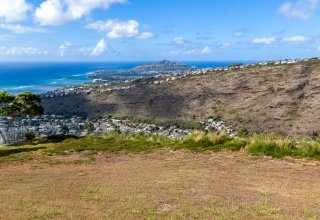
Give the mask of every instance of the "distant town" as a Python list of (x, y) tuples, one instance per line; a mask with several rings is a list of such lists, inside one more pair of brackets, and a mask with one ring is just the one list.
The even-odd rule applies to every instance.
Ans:
[[(77, 116), (47, 115), (36, 117), (29, 117), (13, 121), (12, 118), (6, 117), (0, 117), (0, 132), (4, 131), (2, 135), (6, 134), (6, 137), (2, 137), (4, 143), (8, 143), (15, 142), (17, 138), (24, 137), (25, 132), (31, 132), (40, 137), (46, 137), (54, 135), (60, 135), (64, 134), (69, 135), (85, 136), (90, 135), (101, 135), (111, 133), (139, 134), (150, 135), (156, 135), (165, 136), (171, 139), (176, 140), (183, 139), (192, 132), (192, 129), (180, 128), (174, 125), (170, 126), (162, 126), (141, 122), (134, 122), (128, 118), (124, 117), (120, 119), (111, 117), (96, 119), (87, 119)], [(199, 122), (204, 131), (214, 131), (228, 135), (232, 135), (232, 129), (228, 127), (221, 121), (215, 118), (210, 118), (204, 122)], [(5, 131), (6, 127), (9, 130)]]

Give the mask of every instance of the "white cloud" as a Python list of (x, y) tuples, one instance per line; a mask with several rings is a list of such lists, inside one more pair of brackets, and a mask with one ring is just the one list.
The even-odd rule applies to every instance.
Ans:
[(179, 37), (175, 37), (174, 40), (175, 43), (179, 45), (184, 45), (188, 43), (186, 39), (184, 37), (180, 36)]
[(277, 41), (276, 40), (274, 37), (268, 37), (270, 38), (266, 37), (261, 37), (263, 38), (256, 38), (252, 40), (252, 43), (257, 44), (271, 44)]
[(4, 47), (0, 47), (0, 55), (11, 56), (15, 56), (32, 55), (48, 55), (49, 53), (50, 52), (45, 50), (41, 50), (31, 47), (10, 47), (12, 48)]
[(13, 22), (25, 20), (27, 18), (27, 14), (31, 9), (32, 11), (33, 6), (25, 1), (26, 0), (0, 0), (0, 19), (2, 19), (7, 22)]
[(73, 20), (68, 16), (71, 16), (63, 12), (64, 4), (59, 0), (47, 0), (41, 4), (39, 8), (36, 9), (35, 13), (35, 17), (36, 21), (40, 23), (42, 25), (60, 25), (64, 23), (69, 20)]
[(289, 1), (282, 4), (279, 8), (279, 13), (287, 17), (293, 17), (303, 19), (308, 19), (314, 14), (317, 9), (319, 5), (319, 0), (298, 0), (294, 3), (290, 2)]
[(147, 39), (154, 37), (154, 34), (150, 32), (144, 32), (142, 33), (135, 38), (138, 39), (142, 39), (140, 40)]
[(211, 54), (212, 53), (212, 49), (208, 46), (205, 46), (200, 52), (200, 54)]
[(199, 49), (195, 49), (188, 51), (187, 50), (187, 54), (196, 54), (194, 55), (198, 54), (203, 55), (207, 55), (212, 53), (212, 49), (208, 46), (203, 47), (205, 48)]
[(106, 52), (107, 48), (107, 46), (105, 42), (105, 40), (103, 37), (97, 44), (90, 54), (92, 56), (97, 56), (101, 55)]
[(115, 20), (109, 19), (111, 20), (102, 21), (98, 21), (91, 23), (86, 26), (86, 28), (95, 30), (99, 32), (107, 32), (106, 36), (111, 39), (128, 38), (146, 39), (154, 36), (153, 33), (147, 32), (140, 33), (140, 25), (138, 21), (134, 20), (124, 21)]
[(122, 38), (129, 38), (137, 36), (139, 33), (139, 24), (138, 22), (134, 20), (131, 20), (127, 22), (111, 22), (110, 27), (109, 25), (110, 31), (107, 35), (108, 37), (113, 39)]
[(239, 32), (234, 32), (233, 35), (235, 37), (241, 37), (245, 34), (243, 32), (237, 31)]
[(302, 43), (308, 41), (309, 39), (308, 37), (301, 35), (295, 35), (297, 36), (287, 37), (283, 38), (283, 42), (292, 43)]
[(3, 29), (8, 30), (12, 32), (17, 34), (30, 33), (35, 33), (46, 32), (46, 30), (41, 28), (37, 28), (24, 26), (18, 24), (14, 24), (0, 23), (0, 29)]
[(60, 25), (69, 21), (76, 20), (89, 15), (92, 10), (99, 8), (107, 9), (114, 4), (122, 3), (126, 3), (128, 0), (46, 0), (36, 9), (35, 13), (35, 17), (36, 21), (43, 25), (54, 25), (52, 26)]
[(64, 56), (66, 51), (72, 46), (72, 43), (67, 41), (63, 41), (65, 42), (59, 46), (60, 57), (61, 56), (63, 57)]

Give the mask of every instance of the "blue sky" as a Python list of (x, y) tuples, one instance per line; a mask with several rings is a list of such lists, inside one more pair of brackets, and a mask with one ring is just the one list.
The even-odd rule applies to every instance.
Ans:
[(135, 61), (169, 59), (174, 60), (208, 60), (212, 61), (239, 60), (268, 60), (320, 56), (320, 0), (226, 0), (222, 1), (210, 0), (63, 0), (0, 0), (0, 61)]

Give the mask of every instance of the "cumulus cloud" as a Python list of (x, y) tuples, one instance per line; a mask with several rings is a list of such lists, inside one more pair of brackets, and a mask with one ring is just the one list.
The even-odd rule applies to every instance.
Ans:
[(123, 22), (116, 20), (109, 20), (105, 21), (98, 21), (87, 25), (87, 28), (96, 30), (100, 32), (107, 32), (107, 37), (110, 38), (114, 39), (121, 38), (131, 38), (137, 36), (139, 33), (139, 26), (140, 26), (139, 22), (135, 21), (136, 20), (131, 20)]
[(65, 42), (59, 46), (59, 52), (61, 57), (62, 57), (64, 56), (66, 51), (72, 46), (72, 43), (67, 41), (63, 41)]
[(289, 1), (282, 4), (279, 8), (279, 13), (287, 17), (293, 17), (303, 19), (308, 19), (314, 14), (317, 9), (319, 5), (319, 0), (298, 0), (295, 2), (294, 3)]
[(102, 38), (93, 49), (91, 53), (89, 54), (92, 56), (97, 56), (101, 55), (105, 53), (107, 49), (107, 46), (104, 38)]
[(8, 30), (16, 34), (31, 33), (37, 33), (46, 32), (46, 30), (41, 28), (36, 28), (32, 27), (24, 26), (17, 24), (0, 23), (0, 29), (3, 29)]
[(301, 43), (306, 42), (310, 39), (308, 37), (301, 35), (297, 35), (295, 36), (287, 37), (283, 38), (283, 42), (290, 43)]
[(13, 22), (25, 20), (27, 18), (27, 14), (31, 9), (32, 11), (33, 6), (25, 1), (26, 0), (0, 0), (0, 19), (1, 19), (7, 22)]
[(60, 25), (69, 21), (76, 20), (89, 15), (92, 10), (99, 8), (107, 9), (113, 5), (127, 2), (127, 0), (46, 0), (36, 9), (35, 13), (35, 17), (36, 21), (42, 25), (51, 25), (53, 26)]
[(277, 41), (276, 40), (274, 37), (263, 37), (261, 38), (256, 38), (252, 40), (252, 43), (255, 44), (271, 44)]
[(140, 33), (140, 25), (138, 21), (134, 20), (122, 21), (110, 19), (111, 20), (102, 21), (98, 21), (91, 23), (86, 26), (86, 28), (95, 30), (99, 32), (107, 32), (106, 36), (111, 39), (128, 38), (146, 39), (150, 38), (154, 36), (153, 33), (147, 32)]
[(50, 52), (45, 50), (41, 50), (31, 47), (10, 47), (12, 48), (6, 47), (0, 47), (0, 55), (5, 56), (16, 56), (33, 55), (48, 55), (49, 53)]

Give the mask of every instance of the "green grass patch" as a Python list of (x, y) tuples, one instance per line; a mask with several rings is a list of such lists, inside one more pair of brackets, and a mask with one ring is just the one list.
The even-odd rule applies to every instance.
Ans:
[(208, 133), (208, 134), (201, 132), (197, 132), (199, 133), (194, 133), (187, 138), (174, 146), (175, 149), (188, 149), (194, 151), (212, 151), (216, 152), (221, 150), (224, 149), (228, 149), (233, 151), (237, 151), (246, 146), (246, 141), (241, 139), (236, 139), (229, 137), (225, 135), (218, 135), (214, 133)]
[(301, 158), (311, 158), (315, 159), (320, 160), (320, 140), (312, 140), (304, 139), (300, 141), (295, 140), (290, 138), (286, 138), (281, 136), (274, 133), (268, 134), (261, 134), (257, 135), (257, 134), (253, 135), (248, 139), (248, 143), (246, 149), (249, 153), (254, 154), (259, 154), (264, 155), (271, 156), (275, 158), (282, 158), (286, 156), (296, 157)]
[(46, 148), (43, 146), (37, 146), (31, 145), (33, 146), (27, 145), (22, 145), (20, 146), (10, 146), (0, 147), (0, 162), (3, 161), (22, 160), (27, 160), (32, 159), (32, 155), (41, 150)]
[(83, 152), (88, 155), (95, 154), (99, 152), (109, 152), (113, 153), (122, 152), (130, 152), (134, 153), (143, 152), (149, 152), (154, 149), (163, 147), (163, 144), (155, 138), (150, 137), (142, 135), (129, 135), (115, 134), (111, 134), (106, 136), (91, 136), (75, 139), (67, 139), (59, 143), (57, 143), (48, 148), (43, 150), (42, 153), (46, 155), (61, 155), (76, 152)]
[(255, 155), (265, 155), (277, 158), (282, 158), (287, 156), (301, 158), (310, 158), (320, 160), (320, 140), (310, 139), (304, 139), (299, 141), (281, 136), (273, 133), (269, 134), (256, 134), (252, 135), (247, 138), (243, 138), (237, 137), (233, 138), (226, 135), (220, 135), (213, 133), (195, 132), (183, 140), (171, 140), (166, 137), (160, 136), (132, 135), (115, 133), (102, 136), (88, 136), (84, 137), (68, 136), (64, 135), (38, 139), (14, 146), (0, 147), (0, 161), (6, 161), (25, 160), (42, 157), (46, 160), (58, 165), (61, 161), (53, 161), (47, 156), (62, 155), (66, 155), (74, 153), (80, 153), (87, 159), (81, 159), (71, 162), (75, 164), (81, 164), (88, 161), (95, 160), (97, 153), (101, 152), (118, 153), (128, 153), (151, 152), (156, 149), (166, 148), (175, 150), (184, 149), (197, 152), (211, 151), (216, 152), (224, 149), (234, 151), (244, 150), (249, 153)]

